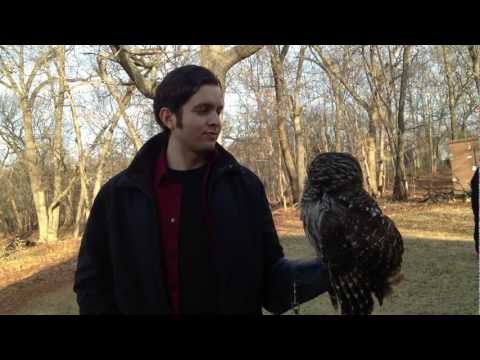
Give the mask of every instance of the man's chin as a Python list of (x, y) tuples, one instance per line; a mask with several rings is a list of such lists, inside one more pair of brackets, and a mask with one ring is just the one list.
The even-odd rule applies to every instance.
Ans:
[(208, 142), (210, 143), (205, 143), (200, 146), (199, 145), (198, 151), (202, 153), (207, 153), (213, 151), (215, 148), (216, 142)]

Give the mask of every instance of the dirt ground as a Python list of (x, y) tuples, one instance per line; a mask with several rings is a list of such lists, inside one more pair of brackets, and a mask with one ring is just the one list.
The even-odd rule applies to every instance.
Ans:
[[(50, 245), (38, 245), (34, 247), (22, 249), (7, 257), (0, 258), (0, 315), (47, 314), (65, 314), (69, 315), (78, 314), (78, 309), (73, 291), (73, 278), (80, 241), (67, 236), (57, 243)], [(421, 239), (471, 242), (471, 248), (473, 253), (473, 219), (470, 203), (458, 202), (434, 204), (426, 204), (412, 202), (402, 203), (380, 202), (382, 210), (395, 221), (402, 235), (410, 240)], [(273, 212), (278, 233), (284, 245), (286, 239), (304, 236), (303, 229), (296, 209), (278, 209)]]

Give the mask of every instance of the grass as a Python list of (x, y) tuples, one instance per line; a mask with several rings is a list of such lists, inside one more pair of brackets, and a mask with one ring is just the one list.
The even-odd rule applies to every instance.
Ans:
[[(478, 259), (473, 249), (473, 218), (469, 203), (434, 204), (402, 203), (385, 203), (381, 203), (383, 211), (393, 219), (404, 237), (405, 251), (402, 269), (405, 276), (405, 280), (396, 287), (392, 296), (386, 299), (382, 307), (376, 306), (373, 315), (479, 315)], [(21, 251), (6, 259), (0, 260), (0, 314), (3, 302), (23, 296), (17, 308), (10, 313), (21, 314), (62, 314), (71, 315), (78, 314), (78, 308), (72, 288), (72, 276), (74, 267), (72, 261), (78, 251), (78, 241), (65, 241), (52, 246), (40, 246)], [(292, 209), (275, 211), (274, 216), (281, 243), (288, 258), (306, 258), (314, 256), (314, 252), (304, 237), (302, 226), (298, 219), (298, 212)], [(302, 305), (300, 311), (302, 315), (336, 315), (326, 293)], [(50, 287), (39, 291), (43, 282), (47, 283), (51, 281)]]
[[(425, 205), (425, 204), (412, 203), (382, 204), (383, 211), (395, 221), (404, 238), (405, 249), (402, 268), (405, 279), (394, 290), (393, 294), (385, 300), (383, 306), (375, 306), (374, 315), (479, 315), (479, 298), (478, 279), (479, 269), (478, 258), (473, 249), (473, 218), (469, 203), (458, 203)], [(281, 242), (287, 256), (293, 258), (301, 258), (314, 256), (314, 252), (305, 239), (296, 211), (290, 209), (290, 213), (281, 211), (276, 216)], [(327, 293), (301, 305), (300, 313), (304, 315), (336, 315)]]
[(30, 300), (19, 309), (15, 311), (15, 315), (78, 315), (79, 311), (75, 296), (72, 287), (73, 287), (72, 282), (69, 282), (52, 291)]
[[(417, 238), (418, 239), (407, 239), (403, 240), (405, 245), (404, 261), (402, 267), (405, 278), (395, 289), (393, 294), (385, 300), (383, 306), (376, 305), (373, 315), (478, 315), (478, 284), (477, 280), (478, 268), (478, 261), (474, 253), (470, 242), (460, 241), (442, 241)], [(300, 258), (313, 256), (313, 252), (303, 236), (282, 236), (281, 242), (288, 257)], [(304, 315), (336, 315), (327, 293), (301, 305), (300, 313)]]

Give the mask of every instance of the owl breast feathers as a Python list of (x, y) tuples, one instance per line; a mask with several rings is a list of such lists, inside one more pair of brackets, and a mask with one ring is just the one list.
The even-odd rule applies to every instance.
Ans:
[(301, 203), (301, 217), (307, 238), (329, 270), (331, 286), (329, 293), (333, 305), (337, 310), (339, 305), (342, 314), (351, 315), (371, 314), (374, 307), (373, 295), (377, 298), (379, 305), (383, 305), (383, 299), (391, 292), (393, 283), (401, 278), (400, 274), (403, 251), (403, 242), (402, 237), (392, 220), (383, 214), (377, 203), (363, 188), (363, 177), (360, 165), (354, 157), (346, 153), (322, 153), (316, 157), (309, 166)]

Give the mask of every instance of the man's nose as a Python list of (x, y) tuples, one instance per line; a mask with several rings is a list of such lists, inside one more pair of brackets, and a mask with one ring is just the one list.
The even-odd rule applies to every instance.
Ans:
[(209, 117), (209, 120), (208, 125), (213, 126), (221, 126), (223, 114), (219, 114), (216, 112), (214, 112), (212, 116)]

